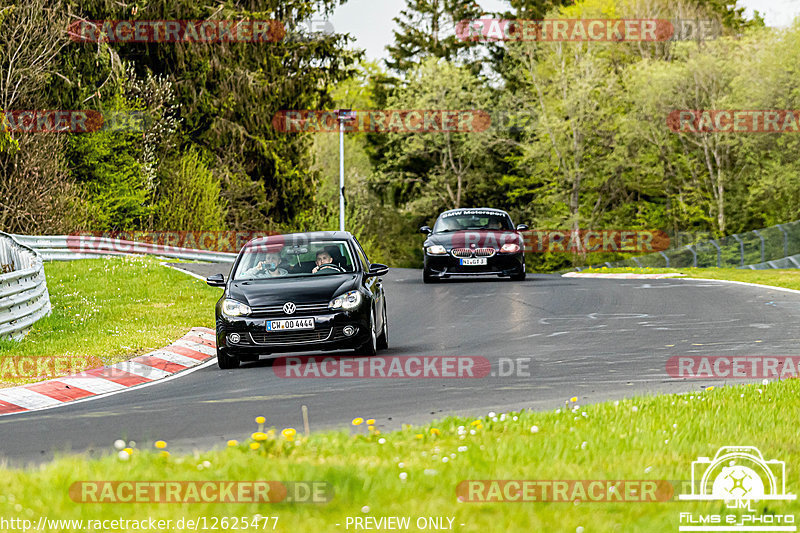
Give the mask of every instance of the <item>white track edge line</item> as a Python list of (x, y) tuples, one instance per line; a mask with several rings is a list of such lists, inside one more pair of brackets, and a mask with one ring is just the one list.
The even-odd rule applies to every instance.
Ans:
[(773, 290), (792, 293), (796, 294), (800, 294), (800, 290), (791, 289), (787, 288), (761, 284), (729, 280), (684, 277), (685, 278), (674, 278), (680, 280), (689, 280), (708, 281), (741, 285)]

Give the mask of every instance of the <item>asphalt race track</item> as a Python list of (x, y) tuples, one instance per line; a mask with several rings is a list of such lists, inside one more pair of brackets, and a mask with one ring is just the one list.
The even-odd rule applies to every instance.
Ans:
[[(546, 409), (564, 406), (564, 400), (577, 395), (581, 404), (637, 394), (697, 390), (714, 382), (707, 380), (681, 380), (670, 378), (665, 369), (668, 358), (679, 355), (800, 355), (800, 295), (761, 288), (695, 280), (619, 280), (564, 278), (557, 275), (532, 275), (524, 283), (495, 279), (424, 285), (418, 270), (393, 269), (385, 279), (390, 323), (390, 349), (379, 353), (379, 357), (420, 355), (481, 356), (489, 360), (496, 375), (499, 358), (530, 358), (529, 375), (493, 376), (477, 379), (302, 379), (277, 377), (272, 362), (263, 360), (232, 371), (222, 371), (214, 364), (170, 381), (108, 397), (48, 410), (0, 417), (0, 456), (13, 465), (44, 461), (61, 451), (88, 451), (90, 456), (111, 452), (117, 438), (134, 439), (141, 448), (163, 438), (173, 452), (221, 446), (229, 438), (243, 439), (255, 430), (254, 416), (265, 415), (269, 426), (302, 428), (301, 405), (308, 405), (312, 430), (347, 426), (354, 417), (376, 418), (377, 429), (397, 429), (401, 424), (424, 422), (449, 414), (483, 414), (524, 408)], [(182, 265), (202, 275), (228, 271), (227, 265)]]

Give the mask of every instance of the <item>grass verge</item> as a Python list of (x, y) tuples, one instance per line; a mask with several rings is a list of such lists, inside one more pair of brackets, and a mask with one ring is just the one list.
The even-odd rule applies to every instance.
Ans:
[[(58, 358), (57, 368), (75, 371), (120, 361), (160, 348), (185, 334), (189, 328), (197, 326), (214, 327), (214, 306), (221, 292), (188, 275), (160, 265), (157, 259), (150, 257), (129, 256), (64, 262), (49, 262), (44, 265), (53, 314), (38, 321), (31, 332), (21, 341), (0, 340), (0, 387), (42, 380), (40, 373), (56, 367), (48, 366), (47, 359)], [(23, 358), (38, 358), (37, 365), (21, 364)]]
[[(698, 457), (713, 457), (720, 446), (758, 446), (765, 458), (786, 461), (786, 491), (800, 492), (800, 449), (796, 437), (796, 422), (800, 409), (800, 380), (790, 380), (762, 385), (710, 388), (700, 393), (646, 397), (586, 406), (572, 404), (558, 411), (510, 413), (475, 420), (449, 417), (428, 426), (384, 434), (353, 426), (350, 431), (319, 433), (290, 442), (280, 434), (268, 433), (257, 450), (251, 449), (252, 439), (218, 451), (166, 458), (153, 448), (133, 451), (125, 460), (109, 445), (110, 456), (97, 460), (63, 457), (36, 470), (3, 469), (4, 491), (0, 498), (0, 516), (37, 521), (41, 515), (53, 519), (87, 520), (155, 518), (174, 521), (164, 531), (179, 531), (175, 520), (232, 517), (278, 517), (276, 531), (347, 531), (348, 518), (409, 516), (412, 531), (420, 530), (415, 523), (419, 517), (453, 517), (453, 530), (466, 532), (507, 531), (587, 532), (678, 531), (681, 512), (742, 515), (719, 502), (662, 502), (474, 503), (458, 501), (455, 488), (464, 480), (690, 480), (692, 464)], [(328, 483), (335, 494), (330, 502), (314, 504), (265, 503), (78, 503), (69, 497), (69, 488), (77, 481), (168, 481), (302, 480)], [(759, 502), (754, 508), (761, 512), (797, 515), (800, 505), (796, 501)], [(77, 531), (75, 524), (53, 531)]]
[(680, 273), (693, 278), (699, 278), (738, 281), (800, 290), (800, 269), (766, 270), (732, 269), (726, 268), (604, 268), (584, 269), (582, 273), (639, 273), (643, 274), (664, 273)]

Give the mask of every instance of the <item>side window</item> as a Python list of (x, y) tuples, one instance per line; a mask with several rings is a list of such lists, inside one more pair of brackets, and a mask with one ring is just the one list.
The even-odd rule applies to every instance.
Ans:
[(362, 264), (363, 271), (368, 271), (370, 263), (360, 244), (354, 236), (353, 239), (358, 257)]

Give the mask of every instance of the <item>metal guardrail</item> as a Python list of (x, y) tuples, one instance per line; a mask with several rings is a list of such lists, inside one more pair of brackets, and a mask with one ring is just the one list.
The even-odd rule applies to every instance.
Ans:
[(684, 244), (680, 238), (671, 237), (672, 247), (664, 251), (612, 262), (571, 269), (580, 271), (584, 268), (597, 268), (605, 266), (609, 268), (632, 267), (660, 268), (713, 267), (760, 269), (785, 269), (800, 268), (800, 220), (784, 224), (780, 224), (763, 229), (733, 235), (717, 239), (710, 239)]
[(51, 305), (47, 288), (42, 257), (33, 249), (20, 243), (10, 235), (0, 232), (0, 284), (0, 339), (20, 339), (26, 335), (34, 323), (51, 312)]
[(233, 263), (237, 254), (154, 244), (103, 237), (72, 235), (42, 236), (35, 236), (13, 235), (17, 241), (36, 250), (45, 261), (99, 258), (118, 255), (139, 255), (144, 254), (177, 259), (200, 261)]

